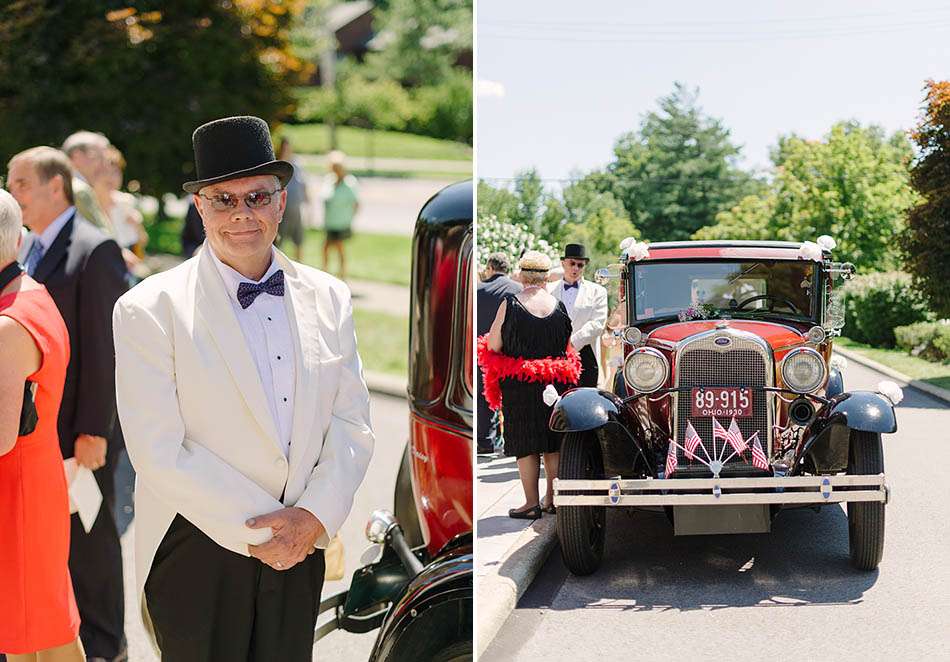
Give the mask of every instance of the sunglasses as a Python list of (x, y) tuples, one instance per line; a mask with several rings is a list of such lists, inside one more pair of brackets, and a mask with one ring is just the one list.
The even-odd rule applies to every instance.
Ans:
[(586, 267), (586, 261), (569, 260), (565, 260), (567, 266), (578, 268), (582, 268)]
[[(240, 197), (230, 193), (219, 193), (209, 196), (198, 193), (197, 195), (209, 201), (213, 209), (217, 211), (233, 210), (238, 206), (241, 199)], [(271, 204), (274, 196), (283, 189), (278, 188), (274, 191), (256, 191), (246, 194), (243, 198), (244, 203), (251, 209), (257, 209), (265, 207)]]

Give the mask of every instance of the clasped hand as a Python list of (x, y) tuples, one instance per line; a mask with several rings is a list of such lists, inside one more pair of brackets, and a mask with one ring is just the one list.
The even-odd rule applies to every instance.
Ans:
[(289, 507), (250, 519), (245, 523), (249, 528), (256, 529), (270, 527), (273, 531), (273, 537), (265, 544), (248, 546), (250, 555), (277, 570), (288, 570), (314, 552), (316, 543), (325, 530), (320, 520), (307, 510), (295, 507)]

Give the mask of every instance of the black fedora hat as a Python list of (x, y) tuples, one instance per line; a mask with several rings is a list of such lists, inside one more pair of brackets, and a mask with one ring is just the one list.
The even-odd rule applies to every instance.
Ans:
[(215, 120), (199, 126), (193, 133), (193, 143), (197, 180), (184, 183), (182, 188), (189, 193), (196, 193), (205, 186), (233, 179), (263, 175), (273, 175), (279, 178), (282, 188), (293, 178), (293, 164), (275, 158), (269, 128), (264, 120), (251, 116), (238, 116)]
[(586, 247), (581, 244), (571, 243), (566, 245), (561, 259), (575, 259), (589, 261), (589, 258), (586, 252)]

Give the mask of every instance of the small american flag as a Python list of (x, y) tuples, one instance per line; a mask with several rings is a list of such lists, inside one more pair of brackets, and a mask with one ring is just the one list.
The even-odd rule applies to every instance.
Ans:
[(669, 445), (666, 461), (665, 474), (665, 478), (668, 478), (677, 470), (678, 462), (675, 444), (671, 442)]
[(713, 438), (715, 439), (728, 440), (728, 434), (715, 417), (712, 418), (713, 426)]
[(686, 428), (684, 443), (685, 456), (690, 460), (695, 459), (694, 455), (695, 451), (701, 442), (701, 439), (689, 420)]
[(738, 426), (734, 417), (733, 416), (726, 437), (726, 439), (736, 452), (740, 454), (744, 452), (748, 447), (747, 443), (743, 438), (742, 433)]
[(768, 462), (759, 439), (757, 430), (748, 441), (752, 441), (752, 449), (751, 453), (753, 467), (763, 470), (768, 470)]

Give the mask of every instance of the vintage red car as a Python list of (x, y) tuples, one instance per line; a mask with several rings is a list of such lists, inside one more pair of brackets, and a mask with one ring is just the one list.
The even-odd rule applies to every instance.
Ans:
[[(472, 349), (472, 245), (473, 189), (470, 181), (448, 186), (428, 201), (420, 212), (414, 232), (410, 314), (409, 380), (410, 436), (398, 474), (394, 500), (395, 515), (386, 509), (374, 512), (365, 530), (370, 541), (382, 546), (380, 559), (357, 570), (348, 591), (324, 600), (320, 611), (334, 610), (333, 620), (317, 629), (315, 640), (340, 627), (351, 632), (366, 632), (380, 628), (370, 661), (432, 660), (439, 662), (460, 662), (472, 659), (473, 580), (472, 421), (473, 414)], [(386, 430), (376, 430), (378, 443), (387, 443)]]
[(881, 434), (896, 432), (896, 385), (882, 385), (882, 392), (846, 391), (841, 372), (831, 359), (832, 341), (844, 324), (839, 285), (853, 274), (854, 266), (831, 261), (829, 237), (822, 244), (760, 241), (640, 243), (626, 248), (621, 264), (599, 272), (601, 278), (619, 278), (619, 311), (625, 315), (623, 365), (610, 391), (587, 388), (570, 390), (555, 404), (550, 427), (565, 433), (555, 491), (558, 536), (565, 564), (574, 574), (592, 574), (602, 561), (607, 508), (624, 506), (666, 511), (676, 535), (769, 532), (772, 519), (784, 508), (847, 503), (851, 563), (859, 569), (876, 569), (883, 553), (886, 488)]

